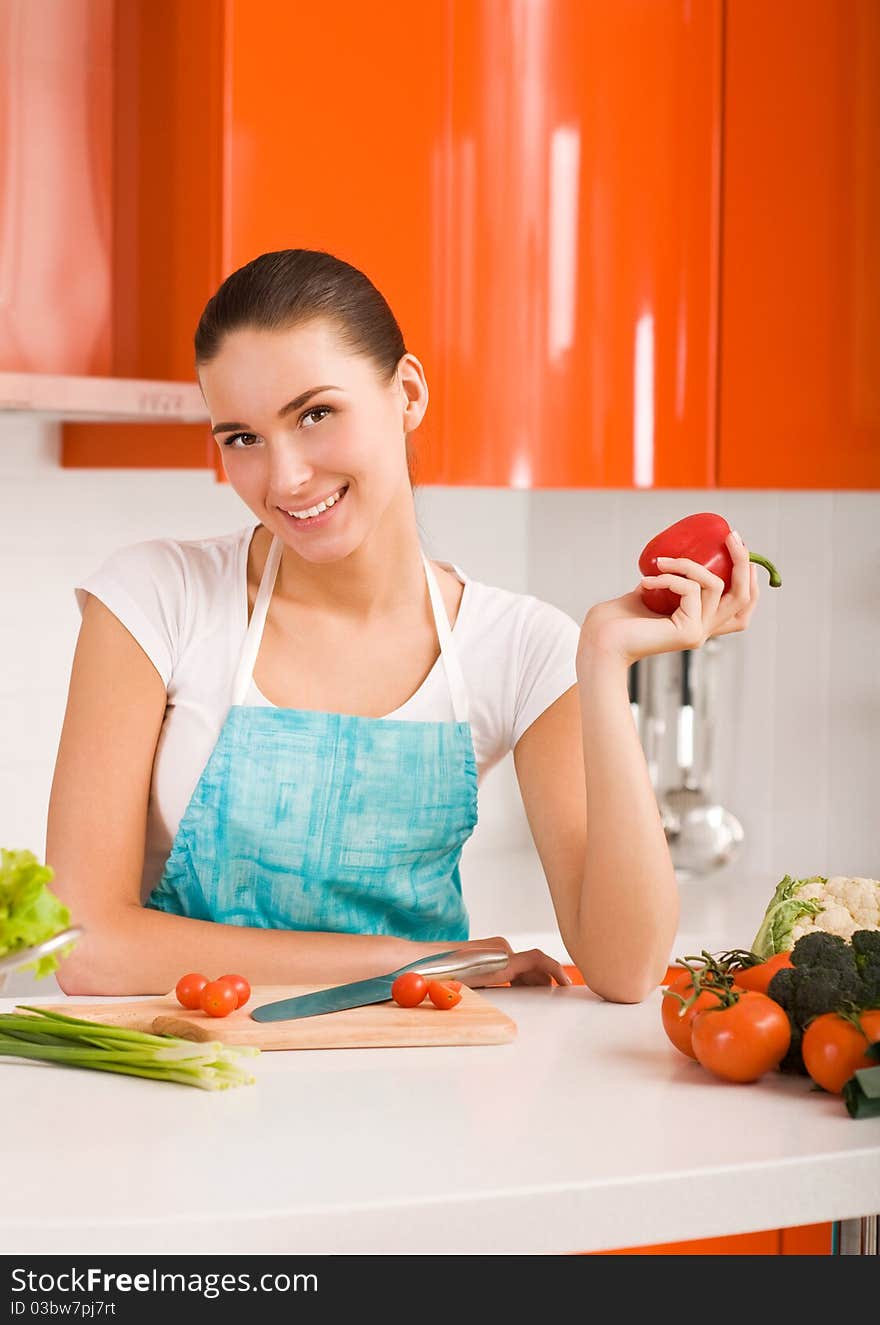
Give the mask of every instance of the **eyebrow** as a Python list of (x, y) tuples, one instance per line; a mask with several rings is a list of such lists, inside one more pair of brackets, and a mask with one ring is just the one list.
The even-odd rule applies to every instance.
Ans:
[[(308, 389), (289, 402), (278, 411), (278, 418), (283, 418), (299, 408), (315, 395), (327, 391), (343, 391), (341, 387), (330, 385), (323, 385)], [(224, 422), (213, 426), (211, 431), (214, 436), (223, 432), (240, 430), (247, 431), (249, 425), (239, 422)]]

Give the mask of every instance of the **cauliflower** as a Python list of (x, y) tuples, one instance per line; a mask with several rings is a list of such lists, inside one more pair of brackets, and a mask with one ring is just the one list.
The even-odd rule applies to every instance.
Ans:
[(797, 880), (786, 874), (777, 887), (752, 946), (752, 951), (764, 960), (778, 952), (791, 950), (796, 942), (805, 935), (820, 932), (834, 934), (849, 942), (855, 930), (880, 930), (880, 880), (866, 878), (839, 876), (830, 877), (814, 876)]

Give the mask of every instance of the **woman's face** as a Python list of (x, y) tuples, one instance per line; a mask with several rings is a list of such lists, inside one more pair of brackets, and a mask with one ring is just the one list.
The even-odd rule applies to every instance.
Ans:
[[(226, 336), (216, 357), (200, 369), (199, 376), (229, 483), (261, 522), (299, 555), (312, 562), (334, 561), (352, 553), (396, 504), (411, 501), (404, 435), (419, 425), (429, 398), (421, 365), (411, 354), (403, 357), (389, 386), (379, 383), (373, 361), (345, 350), (330, 323), (320, 320), (285, 331), (237, 330)], [(313, 513), (329, 499), (330, 506)]]

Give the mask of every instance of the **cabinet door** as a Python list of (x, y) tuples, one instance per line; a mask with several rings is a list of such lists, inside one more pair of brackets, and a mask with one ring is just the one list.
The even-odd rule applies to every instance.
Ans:
[(415, 443), (419, 482), (507, 486), (701, 486), (714, 481), (715, 405), (713, 329), (717, 318), (717, 215), (720, 114), (721, 0), (608, 4), (573, 0), (523, 5), (485, 0), (382, 0), (367, 7), (357, 0), (298, 6), (276, 0), (254, 5), (235, 0), (230, 48), (229, 257), (234, 267), (265, 250), (287, 246), (322, 247), (362, 268), (389, 299), (410, 350), (423, 361), (431, 390), (430, 408)]
[(880, 16), (878, 0), (734, 0), (726, 6), (720, 441), (719, 483), (726, 488), (874, 488), (880, 486)]
[(715, 437), (714, 331), (717, 314), (717, 228), (720, 149), (721, 1), (652, 0), (649, 4), (567, 0), (520, 6), (462, 2), (454, 6), (451, 78), (451, 117), (440, 262), (448, 273), (442, 325), (449, 380), (444, 398), (442, 481), (522, 487), (698, 487), (714, 483)]
[(431, 393), (430, 407), (415, 442), (418, 481), (437, 481), (442, 417), (443, 343), (437, 301), (446, 277), (438, 240), (446, 150), (450, 66), (447, 0), (329, 0), (325, 3), (290, 4), (289, 0), (232, 0), (227, 70), (228, 126), (226, 166), (228, 172), (225, 247), (229, 271), (265, 252), (287, 248), (323, 249), (361, 269), (385, 296), (402, 329), (407, 349), (423, 361)]
[[(100, 134), (112, 128), (112, 145), (100, 181), (101, 192), (112, 199), (112, 348), (104, 373), (120, 377), (193, 382), (193, 335), (202, 308), (222, 278), (223, 153), (224, 145), (223, 105), (225, 0), (118, 0), (106, 56), (113, 59), (112, 108), (94, 130)], [(67, 467), (211, 467), (215, 447), (206, 425), (171, 424), (76, 423), (62, 428), (62, 464)]]
[[(341, 0), (295, 5), (286, 0), (199, 0), (191, 6), (132, 0), (121, 59), (139, 91), (122, 104), (119, 133), (144, 144), (142, 158), (119, 149), (120, 169), (142, 160), (117, 226), (134, 238), (117, 252), (138, 274), (138, 300), (131, 308), (117, 299), (119, 372), (166, 377), (188, 376), (186, 357), (209, 275), (221, 276), (264, 251), (287, 247), (323, 248), (361, 268), (385, 294), (428, 378), (432, 401), (414, 445), (417, 482), (512, 487), (701, 487), (715, 483), (722, 0), (516, 2), (512, 0)], [(145, 451), (132, 432), (105, 436), (103, 463), (156, 463), (147, 430)], [(87, 463), (99, 429), (66, 429), (67, 463)], [(145, 114), (170, 60), (173, 68), (163, 118)], [(140, 64), (124, 54), (141, 46)]]

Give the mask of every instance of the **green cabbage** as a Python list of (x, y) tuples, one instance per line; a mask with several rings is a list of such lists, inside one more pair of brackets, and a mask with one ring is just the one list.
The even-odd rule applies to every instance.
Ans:
[[(12, 955), (17, 951), (43, 942), (71, 925), (69, 911), (46, 885), (55, 877), (52, 869), (40, 863), (32, 853), (25, 850), (17, 851), (0, 848), (0, 958)], [(42, 956), (20, 968), (34, 970), (37, 978), (42, 978), (58, 968), (58, 958), (70, 950), (66, 947), (59, 952)]]

